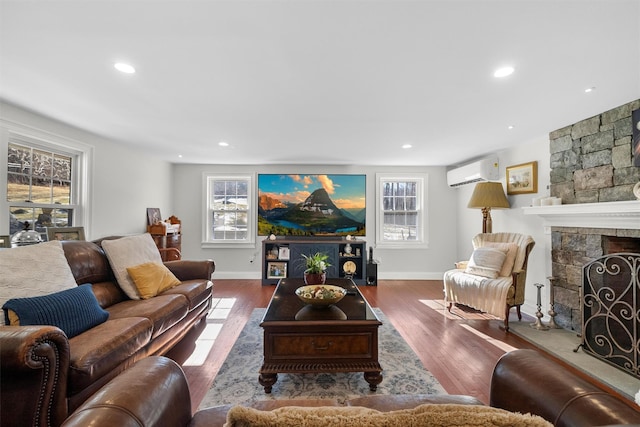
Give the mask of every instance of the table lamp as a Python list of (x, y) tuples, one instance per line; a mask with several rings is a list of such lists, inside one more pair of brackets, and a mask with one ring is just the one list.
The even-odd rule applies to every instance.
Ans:
[(482, 228), (482, 233), (492, 233), (492, 221), (490, 212), (492, 208), (509, 208), (510, 206), (500, 182), (481, 182), (476, 185), (470, 200), (468, 204), (468, 208), (478, 208), (482, 210), (483, 219)]

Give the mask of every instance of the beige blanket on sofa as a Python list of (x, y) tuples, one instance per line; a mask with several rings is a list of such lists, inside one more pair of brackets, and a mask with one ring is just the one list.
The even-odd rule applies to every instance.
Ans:
[(226, 427), (265, 427), (269, 426), (290, 427), (351, 427), (356, 426), (413, 427), (448, 427), (459, 426), (492, 427), (520, 426), (527, 427), (552, 427), (552, 424), (537, 416), (528, 414), (524, 415), (490, 407), (471, 405), (447, 404), (424, 404), (413, 409), (384, 412), (361, 407), (285, 407), (269, 411), (262, 411), (240, 406), (233, 407), (228, 413)]

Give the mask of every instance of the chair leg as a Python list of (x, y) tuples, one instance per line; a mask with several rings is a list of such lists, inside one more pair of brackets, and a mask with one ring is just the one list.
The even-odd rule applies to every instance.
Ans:
[(449, 301), (448, 307), (448, 311), (451, 312), (452, 304), (454, 303), (450, 302)]
[(520, 322), (522, 320), (521, 307), (521, 305), (517, 305), (516, 307), (517, 311), (517, 315)]
[(503, 329), (504, 327), (505, 332), (508, 332), (509, 330), (509, 320), (510, 308), (511, 308), (507, 303), (506, 305), (504, 323)]

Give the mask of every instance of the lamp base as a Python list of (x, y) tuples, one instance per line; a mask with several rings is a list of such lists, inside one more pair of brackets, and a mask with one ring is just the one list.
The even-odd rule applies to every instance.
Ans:
[(492, 223), (491, 212), (490, 214), (491, 208), (489, 207), (484, 207), (486, 208), (482, 208), (483, 221), (482, 226), (482, 232), (485, 233), (492, 233)]

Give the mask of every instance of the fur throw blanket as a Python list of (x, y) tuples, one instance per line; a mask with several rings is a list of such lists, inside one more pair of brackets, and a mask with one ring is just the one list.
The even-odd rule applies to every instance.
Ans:
[(516, 426), (529, 427), (552, 427), (551, 423), (538, 416), (527, 414), (514, 413), (501, 409), (483, 406), (452, 404), (424, 404), (412, 409), (383, 412), (362, 407), (285, 407), (268, 411), (262, 411), (237, 405), (229, 410), (225, 427), (265, 427), (269, 426), (290, 427), (351, 427), (356, 426), (413, 427), (451, 427), (455, 426), (496, 427)]

